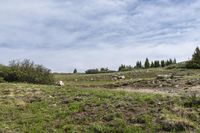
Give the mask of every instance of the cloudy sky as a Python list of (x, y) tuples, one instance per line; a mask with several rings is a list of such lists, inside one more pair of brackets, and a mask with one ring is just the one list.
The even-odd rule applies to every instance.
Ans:
[(53, 71), (62, 72), (71, 72), (75, 67), (80, 71), (90, 68), (108, 67), (115, 70), (120, 64), (134, 65), (137, 60), (144, 60), (147, 56), (151, 60), (172, 58), (176, 57), (179, 62), (190, 58), (196, 46), (200, 45), (200, 0), (0, 0), (0, 63), (4, 64), (8, 64), (9, 60), (16, 59), (22, 59), (27, 58), (52, 69)]

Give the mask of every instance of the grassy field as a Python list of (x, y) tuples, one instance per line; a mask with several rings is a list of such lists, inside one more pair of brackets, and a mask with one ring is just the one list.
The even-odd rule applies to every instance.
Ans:
[[(56, 80), (62, 80), (66, 83), (64, 87), (60, 87), (52, 85), (39, 85), (15, 83), (0, 83), (0, 133), (50, 133), (54, 132), (63, 133), (87, 132), (96, 133), (133, 133), (148, 132), (152, 133), (157, 132), (200, 132), (200, 98), (198, 94), (200, 90), (199, 86), (200, 70), (188, 70), (180, 69), (176, 70), (156, 69), (152, 69), (148, 70), (137, 70), (129, 72), (106, 74), (87, 75), (83, 74), (56, 74)], [(168, 79), (158, 79), (157, 76), (161, 74), (173, 74), (175, 77)], [(123, 75), (127, 78), (120, 80), (113, 80), (113, 75)], [(141, 90), (143, 89), (150, 89), (154, 91), (150, 93), (133, 90)], [(154, 93), (155, 90), (163, 91), (166, 93), (160, 94)], [(175, 93), (178, 95), (171, 95)], [(172, 92), (171, 90), (176, 90)]]

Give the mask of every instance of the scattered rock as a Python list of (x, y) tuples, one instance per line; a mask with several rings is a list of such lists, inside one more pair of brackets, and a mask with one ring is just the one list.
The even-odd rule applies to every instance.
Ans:
[(17, 106), (20, 107), (25, 107), (26, 105), (26, 104), (22, 99), (18, 99), (15, 101)]
[(179, 85), (175, 85), (175, 88), (179, 88)]
[(170, 79), (174, 77), (171, 75), (157, 75), (157, 79)]
[(56, 85), (60, 86), (64, 86), (65, 85), (63, 81), (60, 81), (56, 83), (58, 84)]
[(75, 97), (74, 100), (77, 101), (81, 101), (82, 99), (82, 97)]
[(127, 78), (123, 75), (113, 75), (112, 78), (112, 80), (119, 80)]
[(118, 77), (120, 79), (125, 79), (125, 76), (123, 75)]
[(61, 102), (63, 104), (68, 104), (69, 102), (67, 98), (63, 98)]

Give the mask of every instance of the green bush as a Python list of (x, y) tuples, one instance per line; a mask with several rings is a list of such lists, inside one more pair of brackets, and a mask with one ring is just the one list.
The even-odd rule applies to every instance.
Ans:
[(101, 68), (100, 70), (98, 69), (89, 69), (84, 72), (87, 74), (94, 74), (107, 73), (114, 73), (115, 71), (114, 70), (110, 70), (107, 68)]
[(25, 59), (25, 60), (21, 62), (19, 61), (11, 61), (8, 67), (6, 67), (0, 72), (0, 76), (4, 78), (5, 81), (12, 82), (24, 82), (38, 84), (52, 84), (54, 82), (54, 78), (53, 75), (50, 70), (41, 65), (37, 65), (32, 62), (29, 60)]
[(4, 83), (5, 82), (3, 78), (4, 77), (0, 77), (0, 83)]

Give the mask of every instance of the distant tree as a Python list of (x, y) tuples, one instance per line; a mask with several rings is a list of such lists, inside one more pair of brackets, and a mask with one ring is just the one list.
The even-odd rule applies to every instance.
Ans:
[(121, 64), (121, 67), (120, 65), (118, 71), (121, 71), (125, 69), (127, 67), (125, 65)]
[(200, 69), (200, 50), (198, 46), (195, 50), (194, 54), (192, 55), (192, 59), (191, 60), (187, 62), (186, 67), (189, 68)]
[(150, 67), (153, 68), (155, 67), (154, 62), (152, 60)]
[(169, 59), (169, 63), (170, 65), (173, 64), (173, 63), (172, 59)]
[(165, 61), (163, 60), (161, 60), (161, 67), (165, 67)]
[(155, 68), (161, 67), (160, 66), (160, 61), (156, 60), (157, 61), (154, 61)]
[(174, 57), (173, 64), (176, 64), (177, 62), (175, 58)]
[(130, 71), (134, 68), (130, 65), (128, 66), (125, 65), (122, 65), (119, 67), (119, 71)]
[(165, 65), (168, 66), (170, 65), (170, 61), (168, 60), (166, 60)]
[(150, 66), (149, 60), (150, 59), (146, 58), (144, 66), (145, 68), (149, 68)]
[(99, 70), (97, 69), (89, 69), (84, 72), (87, 74), (98, 74), (99, 72)]
[(137, 61), (136, 64), (135, 68), (142, 68), (143, 67), (141, 61)]
[(100, 72), (106, 72), (110, 70), (107, 68), (102, 68), (101, 67)]
[(73, 73), (76, 74), (77, 73), (77, 69), (74, 69)]

